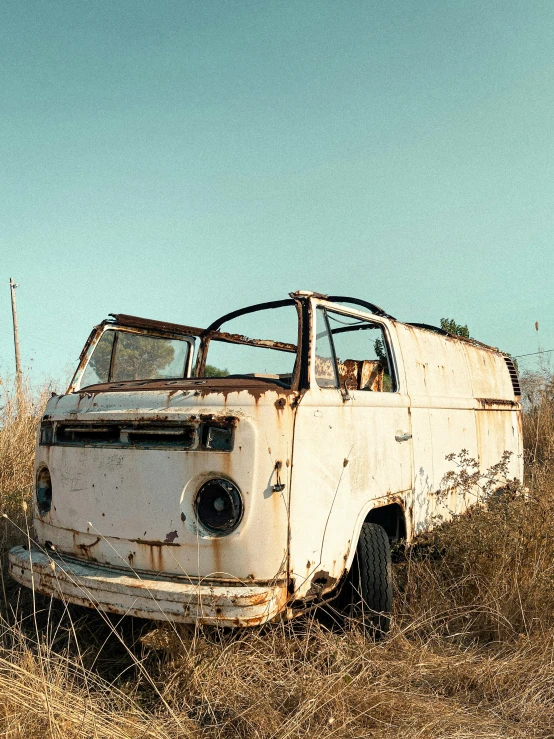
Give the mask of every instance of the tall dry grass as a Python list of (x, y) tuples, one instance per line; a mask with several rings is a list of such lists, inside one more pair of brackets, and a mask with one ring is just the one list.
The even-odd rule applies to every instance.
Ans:
[(525, 460), (531, 481), (536, 482), (554, 476), (554, 376), (541, 372), (530, 372), (523, 376), (522, 381), (523, 398), (525, 405), (523, 428), (525, 447)]
[[(461, 738), (554, 737), (554, 474), (552, 449), (554, 398), (544, 388), (527, 410), (524, 427), (530, 491), (526, 493), (514, 486), (491, 498), (486, 508), (471, 511), (434, 531), (396, 563), (397, 598), (391, 634), (377, 643), (355, 622), (341, 629), (312, 615), (291, 623), (238, 632), (172, 626), (107, 616), (40, 598), (4, 581), (0, 622), (0, 737), (147, 737), (163, 739), (182, 737), (288, 737)], [(13, 398), (0, 410), (0, 486), (3, 508), (25, 531), (20, 502), (31, 493), (34, 435), (42, 400), (28, 398), (15, 413)]]
[(24, 496), (29, 495), (33, 482), (33, 466), (36, 429), (49, 393), (47, 387), (37, 391), (31, 388), (28, 382), (23, 382), (21, 394), (18, 399), (13, 379), (0, 377), (0, 497), (4, 509), (19, 506)]
[[(34, 459), (36, 430), (51, 390), (50, 385), (44, 385), (39, 388), (33, 387), (27, 378), (23, 378), (20, 395), (16, 390), (16, 384), (14, 378), (0, 376), (0, 504), (2, 513), (6, 514), (20, 528), (26, 525), (27, 518), (24, 504), (31, 501), (34, 481)], [(3, 557), (12, 544), (20, 539), (20, 531), (14, 526), (1, 525), (0, 530), (0, 555)], [(27, 511), (30, 516), (30, 506)]]

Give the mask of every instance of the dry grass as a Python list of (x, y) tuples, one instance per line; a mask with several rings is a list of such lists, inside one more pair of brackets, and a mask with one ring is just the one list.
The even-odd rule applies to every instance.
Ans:
[(526, 463), (530, 478), (534, 482), (540, 482), (553, 477), (554, 473), (554, 376), (539, 372), (525, 374), (522, 379), (522, 388), (526, 410), (524, 417), (523, 427), (526, 455)]
[(9, 378), (0, 378), (0, 497), (4, 510), (14, 511), (21, 508), (22, 499), (29, 497), (33, 482), (33, 466), (36, 429), (49, 395), (49, 388), (45, 387), (37, 391), (31, 389), (27, 383), (23, 384), (21, 396), (18, 401), (13, 381)]
[[(390, 635), (376, 643), (355, 623), (342, 630), (307, 617), (293, 623), (240, 632), (162, 626), (131, 619), (118, 619), (36, 597), (34, 609), (30, 595), (5, 581), (0, 626), (0, 737), (144, 737), (164, 739), (182, 737), (290, 737), (459, 738), (554, 737), (554, 467), (554, 400), (544, 387), (525, 417), (525, 431), (530, 490), (528, 496), (513, 488), (492, 499), (486, 509), (473, 511), (436, 531), (397, 562), (397, 608)], [(26, 396), (17, 414), (9, 397), (0, 418), (0, 486), (4, 510), (25, 526), (20, 503), (30, 492), (35, 429), (42, 402)]]

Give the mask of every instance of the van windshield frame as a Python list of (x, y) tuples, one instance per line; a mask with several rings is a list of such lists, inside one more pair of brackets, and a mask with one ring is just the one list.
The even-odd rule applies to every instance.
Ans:
[[(124, 314), (109, 314), (112, 317), (93, 329), (81, 353), (79, 365), (66, 392), (79, 392), (94, 385), (83, 385), (82, 381), (88, 364), (96, 346), (105, 330), (133, 331), (154, 337), (179, 339), (188, 341), (190, 345), (185, 376), (178, 378), (147, 378), (139, 380), (125, 380), (116, 382), (98, 383), (103, 390), (124, 388), (139, 384), (151, 383), (162, 385), (166, 382), (173, 385), (192, 382), (196, 379), (225, 383), (227, 379), (247, 386), (249, 381), (257, 383), (263, 382), (274, 383), (286, 388), (296, 388), (306, 381), (306, 357), (300, 358), (307, 350), (308, 341), (305, 335), (308, 323), (307, 314), (307, 301), (292, 297), (285, 300), (266, 302), (247, 307), (222, 316), (205, 329), (132, 316)], [(214, 341), (243, 345), (296, 354), (293, 368), (285, 380), (274, 376), (264, 376), (256, 372), (244, 375), (230, 374), (226, 376), (204, 376), (205, 368), (208, 361), (209, 344)], [(298, 339), (296, 344), (269, 339), (251, 338), (245, 335), (223, 332), (218, 329), (225, 323), (242, 315), (292, 305), (296, 310), (297, 331)], [(196, 360), (193, 367), (194, 344), (196, 338), (200, 339)]]
[[(240, 379), (246, 383), (250, 380), (265, 381), (277, 384), (283, 387), (290, 388), (297, 384), (299, 373), (299, 349), (302, 319), (298, 301), (291, 298), (283, 300), (261, 303), (231, 312), (220, 317), (204, 330), (200, 338), (200, 345), (194, 371), (194, 378), (210, 378), (214, 376), (206, 373), (210, 366), (210, 347), (212, 342), (219, 342), (243, 345), (255, 348), (285, 353), (294, 354), (295, 358), (290, 372), (283, 374), (267, 374), (254, 371), (246, 373), (231, 373), (218, 376), (217, 379), (223, 381), (227, 378), (234, 380)], [(296, 308), (297, 334), (297, 343), (284, 342), (273, 339), (254, 338), (239, 334), (220, 331), (221, 326), (239, 317), (250, 314), (285, 307)]]
[[(141, 382), (161, 382), (177, 379), (183, 379), (190, 375), (190, 370), (194, 344), (194, 338), (181, 335), (173, 335), (141, 330), (134, 328), (107, 323), (97, 333), (87, 352), (86, 361), (82, 362), (78, 371), (80, 389), (101, 385), (116, 383), (135, 384)], [(86, 374), (90, 372), (96, 374), (95, 382), (88, 382)], [(179, 343), (187, 346), (180, 347)]]

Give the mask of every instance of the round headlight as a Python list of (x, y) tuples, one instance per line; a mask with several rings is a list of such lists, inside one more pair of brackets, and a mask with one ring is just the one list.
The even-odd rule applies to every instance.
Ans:
[(40, 515), (44, 515), (50, 511), (52, 502), (52, 487), (50, 474), (47, 467), (43, 467), (38, 471), (36, 485), (36, 494), (38, 511)]
[(202, 485), (197, 494), (195, 504), (196, 513), (198, 520), (203, 527), (210, 532), (218, 534), (228, 534), (238, 526), (242, 516), (242, 502), (239, 490), (235, 485), (226, 479), (216, 478), (208, 481)]

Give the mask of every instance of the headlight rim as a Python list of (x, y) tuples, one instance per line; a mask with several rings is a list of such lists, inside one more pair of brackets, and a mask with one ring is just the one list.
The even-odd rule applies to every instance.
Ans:
[[(243, 496), (237, 484), (228, 477), (220, 474), (213, 474), (215, 475), (203, 479), (197, 489), (194, 497), (193, 508), (198, 527), (210, 538), (218, 537), (216, 538), (224, 537), (236, 532), (242, 522), (244, 515), (244, 503)], [(232, 524), (226, 528), (217, 528), (212, 526), (203, 519), (199, 511), (199, 502), (202, 494), (208, 486), (218, 482), (223, 483), (232, 487), (235, 491), (238, 504), (239, 511)], [(226, 491), (228, 495), (230, 491)]]

